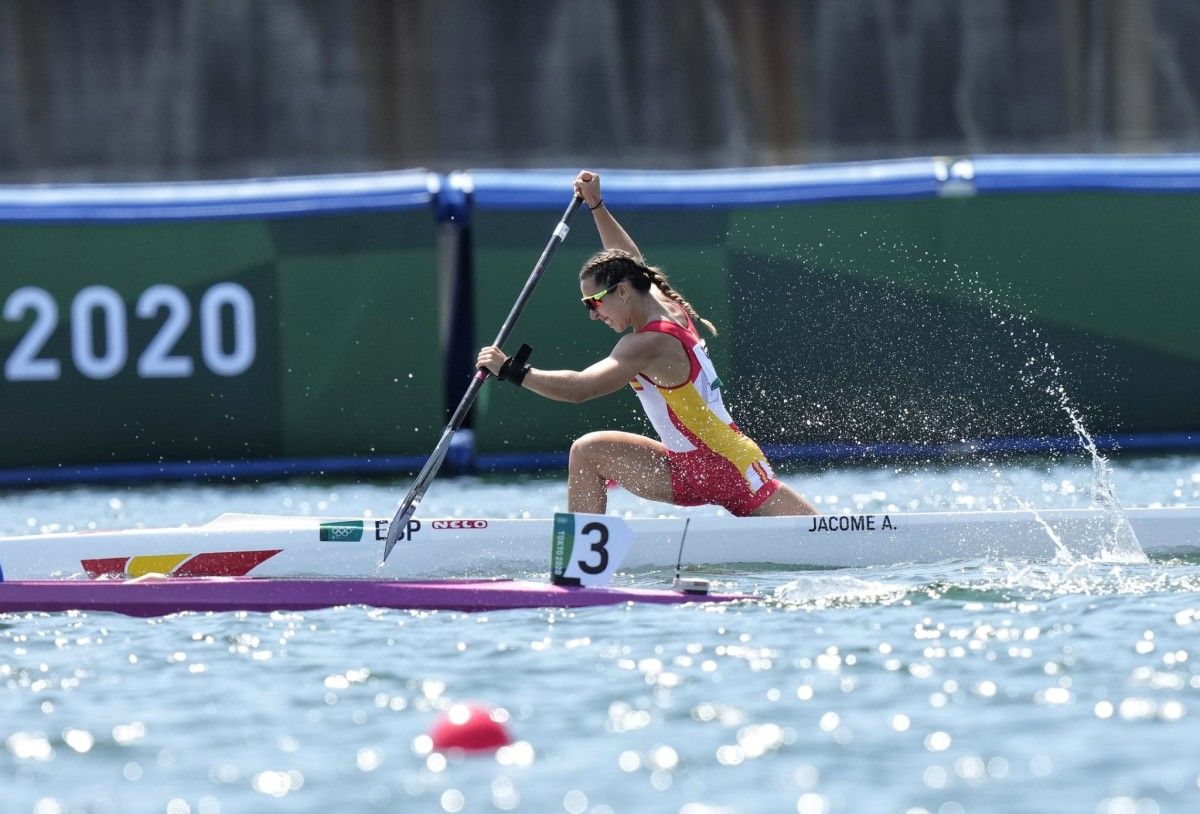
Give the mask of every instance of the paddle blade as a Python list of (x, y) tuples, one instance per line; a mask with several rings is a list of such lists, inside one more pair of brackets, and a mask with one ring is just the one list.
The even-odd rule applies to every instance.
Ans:
[(389, 525), (382, 560), (385, 562), (415, 513), (419, 499), (407, 500), (399, 509)]
[(477, 375), (473, 380), (456, 413), (431, 456), (426, 462), (413, 485), (395, 514), (389, 527), (384, 549), (382, 562), (386, 562), (388, 556), (395, 545), (404, 535), (406, 529), (424, 495), (446, 456), (456, 428), (461, 424), (461, 416), (470, 406), (483, 379)]

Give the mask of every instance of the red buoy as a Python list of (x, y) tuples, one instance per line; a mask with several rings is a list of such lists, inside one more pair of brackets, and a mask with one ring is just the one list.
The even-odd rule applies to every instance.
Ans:
[(511, 744), (513, 740), (505, 725), (509, 714), (503, 709), (492, 709), (480, 704), (456, 703), (435, 721), (429, 733), (434, 751), (444, 751), (455, 749), (472, 752), (493, 751), (501, 747)]

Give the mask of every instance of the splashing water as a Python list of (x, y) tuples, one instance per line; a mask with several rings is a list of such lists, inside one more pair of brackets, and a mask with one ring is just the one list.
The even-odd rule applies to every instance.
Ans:
[[(1090, 458), (1092, 506), (1101, 512), (1102, 519), (1093, 533), (1104, 543), (1102, 560), (1110, 562), (1146, 562), (1147, 558), (1118, 498), (1110, 464), (1098, 448), (1093, 437), (1086, 427), (1081, 413), (1071, 399), (1061, 379), (1061, 368), (1055, 353), (1048, 342), (1044, 341), (1038, 328), (1030, 323), (1029, 315), (1020, 311), (1013, 303), (1015, 298), (1010, 291), (1004, 296), (982, 285), (977, 273), (965, 274), (958, 264), (954, 264), (951, 276), (960, 292), (974, 296), (988, 305), (988, 314), (1002, 324), (1011, 323), (1015, 328), (1009, 332), (1014, 348), (1025, 348), (1026, 360), (1020, 380), (1032, 390), (1036, 390), (1041, 381), (1049, 381), (1040, 388), (1067, 417), (1071, 430)], [(1035, 507), (1014, 495), (1019, 505), (1032, 511), (1055, 545), (1060, 557), (1067, 561), (1078, 559), (1071, 554), (1069, 541), (1065, 541), (1039, 516)], [(1042, 358), (1039, 366), (1038, 348)]]
[[(1091, 505), (1102, 512), (1101, 528), (1097, 530), (1105, 543), (1104, 560), (1120, 562), (1146, 562), (1147, 558), (1117, 496), (1111, 465), (1099, 450), (1093, 437), (1086, 427), (1081, 412), (1072, 401), (1065, 386), (1060, 379), (1061, 371), (1055, 352), (1042, 338), (1038, 328), (1030, 323), (1028, 315), (1017, 311), (1009, 305), (1008, 319), (1022, 327), (1023, 333), (1010, 332), (1015, 346), (1023, 343), (1040, 349), (1045, 361), (1038, 367), (1036, 354), (1028, 355), (1022, 381), (1033, 390), (1040, 380), (1050, 380), (1041, 389), (1067, 417), (1072, 431), (1088, 455), (1092, 475), (1091, 490)], [(1062, 540), (1038, 517), (1057, 547), (1067, 550)], [(979, 285), (975, 276), (974, 293), (982, 297), (992, 293)], [(994, 301), (995, 307), (1001, 304), (998, 296)]]
[(782, 608), (797, 610), (801, 609), (818, 610), (842, 607), (855, 607), (890, 603), (902, 599), (907, 591), (906, 586), (839, 574), (796, 577), (774, 589), (770, 598), (772, 603)]
[[(879, 443), (895, 440), (916, 448), (929, 443), (931, 456), (915, 463), (933, 466), (948, 441), (959, 445), (995, 477), (1005, 500), (1037, 515), (1036, 506), (1004, 485), (1000, 475), (1005, 452), (983, 452), (971, 439), (1022, 435), (1049, 438), (1074, 435), (1091, 469), (1091, 504), (1101, 518), (1087, 530), (1089, 542), (1102, 541), (1105, 561), (1140, 562), (1147, 560), (1117, 497), (1111, 468), (1085, 425), (1082, 412), (1068, 395), (1063, 364), (1008, 284), (983, 280), (977, 268), (965, 268), (918, 246), (863, 231), (843, 240), (830, 229), (824, 240), (797, 248), (779, 237), (789, 230), (773, 228), (770, 237), (737, 236), (755, 262), (748, 264), (763, 286), (748, 286), (760, 297), (763, 291), (803, 296), (812, 306), (806, 320), (809, 354), (826, 359), (820, 372), (764, 368), (751, 389), (756, 403), (735, 409), (776, 419), (760, 432), (790, 441), (822, 439), (860, 445), (867, 460)], [(1063, 561), (1073, 561), (1072, 542), (1042, 523)], [(769, 306), (750, 311), (759, 336), (773, 333)], [(1065, 451), (1051, 451), (1049, 461), (1056, 463)], [(1067, 417), (1070, 430), (1066, 431), (1056, 413)], [(802, 287), (803, 291), (787, 292), (786, 285)]]
[(1069, 418), (1074, 431), (1091, 457), (1092, 485), (1092, 504), (1102, 511), (1107, 528), (1108, 553), (1113, 559), (1145, 562), (1147, 558), (1117, 496), (1112, 470), (1108, 460), (1099, 451), (1092, 436), (1086, 428), (1078, 412), (1071, 403), (1063, 387), (1059, 384), (1056, 394), (1059, 405)]

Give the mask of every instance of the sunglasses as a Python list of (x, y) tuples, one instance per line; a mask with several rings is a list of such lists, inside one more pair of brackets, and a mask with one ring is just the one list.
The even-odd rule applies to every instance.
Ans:
[(617, 288), (620, 283), (618, 282), (603, 290), (587, 296), (581, 297), (581, 301), (587, 311), (591, 312), (597, 310), (598, 305), (602, 299)]

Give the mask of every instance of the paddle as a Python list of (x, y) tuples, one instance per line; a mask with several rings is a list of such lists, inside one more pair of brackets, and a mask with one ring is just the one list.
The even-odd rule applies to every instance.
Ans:
[[(384, 563), (405, 530), (416, 509), (447, 455), (452, 438), (463, 422), (484, 382), (490, 375), (486, 369), (479, 369), (473, 376), (467, 389), (444, 431), (436, 447), (420, 472), (390, 524), (383, 554)], [(498, 347), (503, 345), (558, 246), (567, 236), (570, 224), (583, 200), (580, 196), (574, 196), (562, 217), (492, 344)]]

